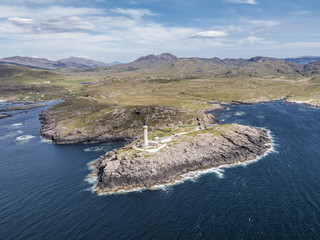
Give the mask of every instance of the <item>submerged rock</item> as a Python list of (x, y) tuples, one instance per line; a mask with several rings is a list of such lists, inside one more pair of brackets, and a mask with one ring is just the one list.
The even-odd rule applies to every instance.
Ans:
[(0, 119), (9, 118), (7, 117), (11, 117), (14, 115), (12, 114), (7, 114), (3, 113), (5, 114), (0, 114)]
[(139, 188), (151, 188), (156, 185), (165, 184), (169, 184), (181, 179), (182, 175), (189, 172), (227, 164), (233, 164), (253, 160), (262, 155), (270, 148), (271, 139), (267, 130), (258, 128), (234, 124), (230, 125), (219, 125), (212, 128), (199, 131), (177, 137), (165, 148), (156, 153), (138, 152), (134, 150), (129, 146), (121, 149), (108, 152), (97, 161), (92, 164), (93, 171), (92, 176), (98, 179), (96, 189), (98, 193), (115, 192), (125, 190), (131, 190)]

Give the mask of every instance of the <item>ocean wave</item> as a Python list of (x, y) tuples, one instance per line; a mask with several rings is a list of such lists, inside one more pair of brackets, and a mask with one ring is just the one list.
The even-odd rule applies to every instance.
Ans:
[(17, 123), (11, 124), (11, 126), (16, 127), (17, 126), (21, 126), (25, 124), (25, 122), (19, 122), (21, 123)]
[(240, 111), (238, 112), (236, 112), (235, 115), (238, 116), (242, 116), (246, 114), (246, 112)]
[(27, 141), (33, 138), (35, 138), (35, 136), (29, 135), (22, 135), (24, 136), (20, 136), (15, 139), (18, 141)]

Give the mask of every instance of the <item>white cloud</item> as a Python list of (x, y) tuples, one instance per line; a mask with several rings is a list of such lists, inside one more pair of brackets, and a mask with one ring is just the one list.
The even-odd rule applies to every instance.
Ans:
[(257, 0), (227, 0), (227, 2), (235, 3), (240, 4), (253, 4), (251, 5), (259, 4), (255, 1)]
[(53, 16), (74, 16), (97, 15), (102, 15), (106, 13), (103, 10), (95, 8), (86, 8), (66, 7), (58, 6), (54, 5), (45, 7), (40, 7), (32, 8), (24, 6), (18, 6), (0, 5), (0, 19), (3, 18), (17, 17), (32, 18), (36, 17), (39, 18), (47, 18)]
[(255, 36), (249, 36), (241, 40), (242, 43), (248, 42), (249, 43), (253, 43), (260, 42), (264, 40), (264, 38), (260, 38)]
[(33, 22), (33, 20), (28, 18), (12, 17), (14, 18), (10, 18), (8, 19), (9, 21), (17, 23), (18, 25), (21, 24), (32, 24)]
[(191, 35), (191, 37), (196, 38), (212, 38), (223, 37), (227, 36), (227, 33), (223, 31), (205, 31), (201, 32), (198, 32)]
[(263, 27), (268, 28), (279, 25), (280, 23), (276, 21), (272, 20), (250, 20), (247, 22), (249, 22), (255, 25)]
[(151, 16), (156, 15), (148, 9), (129, 9), (115, 8), (111, 10), (112, 12), (121, 14), (130, 16), (134, 18), (140, 18), (144, 16)]
[(86, 30), (93, 30), (94, 26), (85, 20), (84, 22), (81, 18), (73, 16), (75, 17), (53, 17), (46, 19), (38, 19), (22, 18), (16, 17), (12, 18), (8, 18), (8, 22), (9, 22), (16, 26), (20, 27), (25, 30), (32, 32), (38, 33), (55, 32), (68, 32)]

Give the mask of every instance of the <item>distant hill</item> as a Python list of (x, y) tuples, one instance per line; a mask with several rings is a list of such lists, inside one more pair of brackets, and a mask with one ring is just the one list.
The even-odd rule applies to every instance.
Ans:
[(285, 61), (292, 62), (302, 65), (306, 65), (313, 62), (320, 61), (320, 57), (316, 56), (303, 56), (305, 57), (289, 58), (284, 58)]
[(304, 75), (309, 76), (316, 75), (320, 75), (320, 61), (316, 61), (318, 62), (313, 62), (308, 64), (304, 66), (303, 70), (300, 72)]
[(69, 57), (71, 58), (67, 58), (59, 60), (58, 62), (61, 63), (65, 64), (68, 67), (82, 68), (87, 67), (98, 67), (107, 66), (107, 64), (102, 62), (89, 59), (74, 57)]
[(13, 78), (20, 77), (20, 78), (25, 76), (29, 77), (42, 78), (49, 77), (53, 77), (60, 76), (60, 75), (50, 71), (46, 70), (38, 69), (34, 69), (24, 66), (20, 66), (9, 64), (0, 64), (0, 78)]
[(54, 70), (60, 68), (81, 68), (94, 67), (109, 66), (105, 63), (101, 62), (83, 58), (72, 57), (56, 61), (52, 61), (45, 58), (21, 57), (23, 56), (16, 56), (12, 57), (4, 58), (0, 59), (0, 63), (8, 63), (17, 65), (21, 65), (34, 68), (38, 68), (50, 70)]
[(195, 57), (187, 58), (179, 58), (169, 53), (165, 53), (160, 55), (149, 55), (139, 58), (131, 63), (119, 65), (114, 67), (109, 71), (137, 71), (142, 72), (147, 71), (147, 73), (154, 74), (169, 75), (172, 77), (181, 78), (216, 77), (261, 77), (274, 75), (279, 76), (289, 74), (302, 74), (303, 67), (295, 63), (285, 61), (281, 59), (259, 56), (248, 59), (233, 59), (225, 58), (227, 59), (213, 58), (199, 58)]
[(113, 61), (115, 62), (107, 63), (107, 66), (113, 66), (121, 64), (124, 64), (122, 63), (117, 61)]

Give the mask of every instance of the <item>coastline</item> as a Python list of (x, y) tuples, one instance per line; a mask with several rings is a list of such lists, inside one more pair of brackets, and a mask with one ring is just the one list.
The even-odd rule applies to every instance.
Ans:
[[(89, 167), (92, 171), (87, 178), (93, 184), (93, 190), (99, 195), (122, 193), (151, 189), (157, 189), (181, 183), (187, 180), (192, 180), (211, 172), (219, 173), (222, 169), (242, 165), (246, 165), (257, 161), (273, 150), (273, 141), (269, 131), (251, 127), (236, 125), (237, 130), (245, 130), (244, 134), (237, 132), (236, 136), (229, 132), (231, 138), (224, 136), (225, 137), (212, 138), (193, 136), (196, 140), (192, 140), (191, 146), (196, 146), (191, 151), (184, 154), (186, 144), (179, 144), (154, 156), (141, 156), (131, 161), (122, 155), (115, 156), (113, 151), (107, 153), (98, 160), (89, 163)], [(199, 148), (198, 144), (204, 141), (211, 141)], [(132, 165), (125, 166), (129, 160)], [(108, 169), (111, 165), (112, 171)], [(119, 165), (124, 165), (122, 169)], [(117, 160), (118, 156), (121, 161)], [(114, 168), (115, 164), (118, 167)]]
[[(181, 175), (181, 179), (176, 179), (170, 183), (155, 185), (149, 188), (135, 188), (123, 190), (112, 192), (107, 192), (99, 191), (96, 187), (98, 181), (97, 177), (92, 174), (87, 175), (86, 180), (88, 183), (93, 185), (90, 192), (95, 193), (99, 196), (104, 196), (118, 194), (125, 194), (133, 192), (140, 192), (148, 190), (164, 190), (167, 188), (181, 184), (187, 181), (194, 181), (203, 176), (209, 174), (216, 174), (219, 178), (223, 178), (223, 173), (225, 169), (236, 167), (245, 166), (255, 163), (259, 161), (271, 153), (275, 151), (274, 146), (274, 142), (270, 134), (272, 141), (270, 144), (271, 147), (262, 155), (258, 156), (254, 159), (241, 162), (237, 162), (229, 164), (224, 164), (217, 167), (213, 167), (189, 172)], [(88, 169), (93, 172), (94, 168), (91, 165), (100, 159), (96, 159), (88, 162)]]
[(311, 107), (320, 108), (320, 104), (318, 104), (314, 102), (311, 102), (315, 100), (316, 99), (312, 99), (304, 101), (294, 100), (286, 99), (282, 102), (296, 104), (303, 104)]

